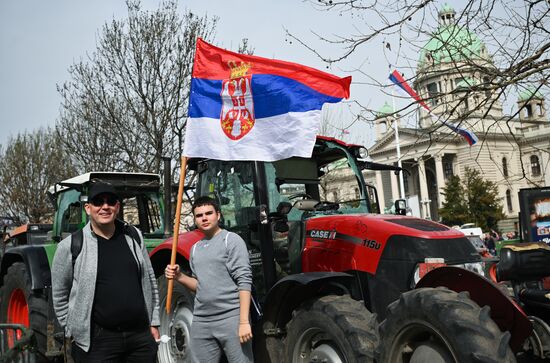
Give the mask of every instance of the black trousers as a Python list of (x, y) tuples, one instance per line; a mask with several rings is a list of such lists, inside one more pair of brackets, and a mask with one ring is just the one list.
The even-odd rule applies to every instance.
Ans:
[(153, 337), (149, 327), (143, 330), (131, 331), (123, 331), (109, 330), (95, 325), (92, 329), (91, 345), (89, 351), (85, 352), (73, 342), (71, 351), (73, 359), (76, 363), (121, 363), (125, 362), (132, 363), (152, 363), (156, 362), (156, 358), (158, 346)]

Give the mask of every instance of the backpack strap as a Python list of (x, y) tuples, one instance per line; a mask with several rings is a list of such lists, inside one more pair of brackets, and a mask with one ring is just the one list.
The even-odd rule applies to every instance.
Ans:
[(124, 222), (123, 233), (126, 235), (130, 236), (133, 240), (137, 242), (138, 246), (141, 247), (141, 239), (139, 234), (135, 226), (132, 225)]
[(82, 229), (79, 229), (79, 230), (72, 233), (71, 236), (71, 245), (72, 265), (74, 271), (74, 268), (75, 262), (82, 249), (83, 241), (83, 233)]
[(132, 245), (133, 249), (133, 252), (135, 256), (137, 265), (138, 265), (139, 275), (140, 277), (142, 274), (142, 267), (139, 261), (138, 255), (138, 251), (136, 251), (136, 249), (135, 245), (137, 244), (140, 249), (141, 247), (141, 239), (137, 230), (134, 226), (125, 222), (123, 222), (123, 233), (125, 236), (129, 236), (132, 240), (133, 241)]

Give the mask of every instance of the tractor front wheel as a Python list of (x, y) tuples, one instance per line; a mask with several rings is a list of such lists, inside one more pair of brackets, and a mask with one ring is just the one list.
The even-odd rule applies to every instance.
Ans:
[(160, 309), (160, 324), (159, 331), (161, 336), (166, 335), (171, 339), (166, 343), (160, 343), (158, 353), (158, 363), (186, 363), (191, 362), (190, 329), (192, 321), (194, 304), (194, 297), (185, 287), (174, 281), (170, 312), (166, 313), (167, 279), (163, 276), (158, 279), (159, 291), (159, 296), (161, 296)]
[(400, 299), (389, 305), (387, 317), (380, 326), (380, 351), (382, 363), (508, 363), (517, 362), (509, 346), (510, 332), (501, 332), (490, 316), (489, 306), (480, 307), (470, 299), (467, 292), (457, 293), (445, 288), (421, 288), (401, 294)]
[(322, 297), (305, 303), (293, 313), (293, 317), (287, 325), (287, 335), (284, 341), (287, 360), (290, 363), (318, 362), (339, 363), (373, 362), (375, 348), (378, 342), (376, 330), (376, 317), (369, 312), (361, 302), (353, 300), (350, 296), (331, 296)]
[[(36, 345), (31, 353), (31, 361), (39, 362), (48, 361), (45, 357), (46, 345), (47, 318), (48, 306), (46, 298), (39, 292), (33, 292), (31, 288), (31, 283), (25, 265), (21, 262), (17, 262), (9, 267), (3, 281), (3, 285), (0, 291), (0, 323), (20, 324), (32, 329), (34, 333), (35, 345)], [(10, 330), (5, 338), (5, 343), (8, 348), (13, 348), (16, 340), (21, 339), (22, 335), (18, 330), (15, 335)]]

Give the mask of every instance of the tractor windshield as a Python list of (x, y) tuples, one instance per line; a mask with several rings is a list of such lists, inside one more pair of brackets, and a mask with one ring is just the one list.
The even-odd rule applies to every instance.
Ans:
[[(300, 158), (296, 157), (270, 163), (265, 163), (266, 179), (268, 183), (269, 199), (269, 209), (272, 211), (277, 209), (277, 205), (282, 202), (289, 202), (294, 206), (288, 216), (288, 220), (300, 220), (303, 214), (307, 210), (319, 213), (343, 213), (347, 214), (362, 213), (368, 213), (370, 203), (365, 191), (363, 178), (352, 157), (346, 148), (335, 143), (325, 141), (316, 145), (311, 158)], [(349, 175), (357, 176), (350, 182)]]

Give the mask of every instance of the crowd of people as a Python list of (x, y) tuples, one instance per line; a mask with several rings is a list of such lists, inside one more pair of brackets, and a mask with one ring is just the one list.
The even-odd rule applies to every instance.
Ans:
[(492, 255), (496, 255), (496, 251), (497, 243), (501, 241), (513, 240), (518, 239), (518, 235), (517, 231), (504, 233), (505, 234), (500, 234), (494, 230), (489, 231), (491, 232), (487, 232), (480, 236), (484, 244), (487, 249)]

